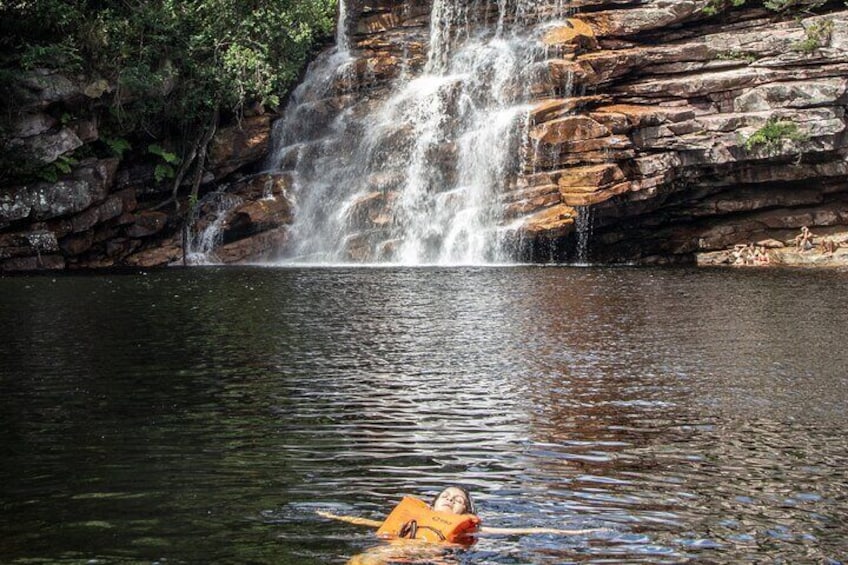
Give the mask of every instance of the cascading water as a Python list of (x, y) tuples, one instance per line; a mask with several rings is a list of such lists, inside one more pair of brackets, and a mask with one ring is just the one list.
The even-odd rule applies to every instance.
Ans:
[(197, 206), (196, 212), (202, 210), (204, 216), (211, 219), (201, 226), (197, 226), (196, 219), (188, 224), (192, 227), (185, 234), (185, 263), (193, 265), (206, 265), (218, 263), (219, 259), (214, 253), (214, 249), (220, 246), (223, 235), (223, 229), (228, 216), (228, 212), (243, 202), (240, 197), (225, 193), (224, 189), (207, 194)]
[[(346, 33), (341, 33), (337, 49), (312, 65), (303, 84), (295, 92), (285, 114), (275, 129), (275, 150), (271, 167), (289, 175), (295, 200), (295, 218), (286, 248), (282, 251), (283, 261), (312, 263), (379, 262), (406, 264), (475, 264), (511, 261), (503, 246), (502, 205), (498, 196), (518, 175), (533, 93), (529, 90), (541, 73), (547, 72), (546, 54), (540, 38), (549, 24), (564, 19), (567, 9), (563, 0), (552, 2), (524, 0), (433, 0), (427, 61), (419, 77), (404, 74), (390, 87), (382, 102), (357, 105), (357, 93), (345, 92), (355, 64)], [(340, 8), (340, 19), (347, 19), (345, 8)]]
[(336, 43), (337, 51), (345, 53), (349, 52), (350, 48), (350, 42), (348, 30), (347, 11), (347, 5), (344, 0), (340, 0), (338, 6), (338, 16), (336, 30)]
[(577, 216), (575, 220), (575, 231), (577, 240), (576, 251), (576, 264), (584, 266), (589, 265), (589, 244), (593, 229), (593, 216), (591, 206), (579, 207)]

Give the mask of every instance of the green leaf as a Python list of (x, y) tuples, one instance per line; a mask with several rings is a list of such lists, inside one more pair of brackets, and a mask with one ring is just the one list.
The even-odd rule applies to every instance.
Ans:
[(152, 154), (156, 155), (160, 157), (167, 163), (173, 165), (178, 164), (180, 160), (176, 154), (169, 152), (159, 145), (157, 144), (152, 144), (148, 146), (148, 151)]
[(175, 170), (169, 164), (159, 163), (155, 168), (154, 172), (154, 176), (157, 182), (161, 182), (167, 178), (173, 178), (175, 175)]
[(104, 141), (115, 156), (122, 158), (124, 153), (130, 149), (131, 149), (131, 145), (126, 139), (122, 138), (105, 138)]

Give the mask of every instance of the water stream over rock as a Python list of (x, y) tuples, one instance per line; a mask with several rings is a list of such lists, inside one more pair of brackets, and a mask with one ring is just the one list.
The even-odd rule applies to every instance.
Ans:
[(219, 264), (220, 260), (214, 252), (222, 243), (225, 225), (228, 218), (228, 213), (242, 203), (242, 199), (235, 195), (229, 194), (223, 191), (216, 191), (206, 195), (202, 201), (198, 203), (198, 212), (202, 212), (207, 221), (203, 222), (198, 225), (196, 221), (190, 223), (193, 228), (185, 233), (184, 243), (185, 247), (185, 263), (195, 265)]
[[(284, 262), (311, 263), (373, 262), (401, 264), (475, 264), (513, 261), (511, 229), (505, 220), (503, 192), (518, 182), (528, 138), (529, 112), (541, 76), (549, 73), (546, 48), (540, 39), (551, 25), (562, 22), (569, 10), (564, 1), (499, 0), (496, 4), (478, 1), (436, 0), (431, 7), (429, 33), (423, 55), (416, 58), (404, 44), (402, 70), (384, 86), (376, 87), (379, 62), (360, 56), (347, 34), (348, 8), (341, 7), (338, 46), (314, 62), (275, 130), (275, 148), (269, 168), (288, 176), (295, 202), (295, 218), (283, 256)], [(360, 91), (371, 76), (370, 93)]]

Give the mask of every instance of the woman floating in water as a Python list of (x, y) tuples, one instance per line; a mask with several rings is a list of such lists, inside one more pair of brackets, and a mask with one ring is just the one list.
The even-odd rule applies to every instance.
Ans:
[(462, 487), (452, 486), (444, 489), (430, 505), (423, 501), (412, 497), (404, 497), (383, 522), (363, 518), (337, 515), (321, 511), (317, 512), (321, 516), (354, 524), (378, 528), (377, 535), (382, 538), (390, 540), (405, 539), (470, 545), (473, 541), (473, 536), (477, 534), (546, 534), (577, 535), (603, 531), (598, 529), (578, 530), (570, 530), (547, 528), (495, 528), (482, 526), (481, 521), (476, 514), (470, 494)]

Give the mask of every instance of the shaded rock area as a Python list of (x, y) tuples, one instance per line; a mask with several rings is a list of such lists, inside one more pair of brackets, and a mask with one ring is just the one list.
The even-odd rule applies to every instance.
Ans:
[[(98, 131), (98, 115), (113, 103), (114, 87), (101, 79), (70, 78), (46, 69), (22, 72), (15, 86), (21, 106), (16, 108), (1, 144), (8, 163), (15, 159), (39, 172), (40, 180), (17, 185), (4, 174), (0, 183), (0, 272), (43, 270), (134, 267), (151, 267), (179, 263), (184, 260), (188, 181), (179, 189), (177, 202), (169, 202), (173, 192), (173, 179), (156, 180), (156, 162), (143, 150), (120, 157), (109, 155), (107, 140)], [(233, 227), (224, 226), (228, 249), (220, 253), (222, 260), (237, 260), (267, 252), (282, 235), (272, 233), (289, 220), (289, 205), (280, 189), (269, 188), (267, 195), (258, 194), (252, 182), (238, 180), (267, 155), (272, 115), (260, 110), (247, 115), (237, 122), (219, 128), (210, 143), (199, 196), (224, 189), (254, 203), (234, 211)], [(188, 227), (188, 232), (206, 229), (211, 220), (201, 212)], [(163, 139), (160, 143), (170, 148), (173, 144)]]

